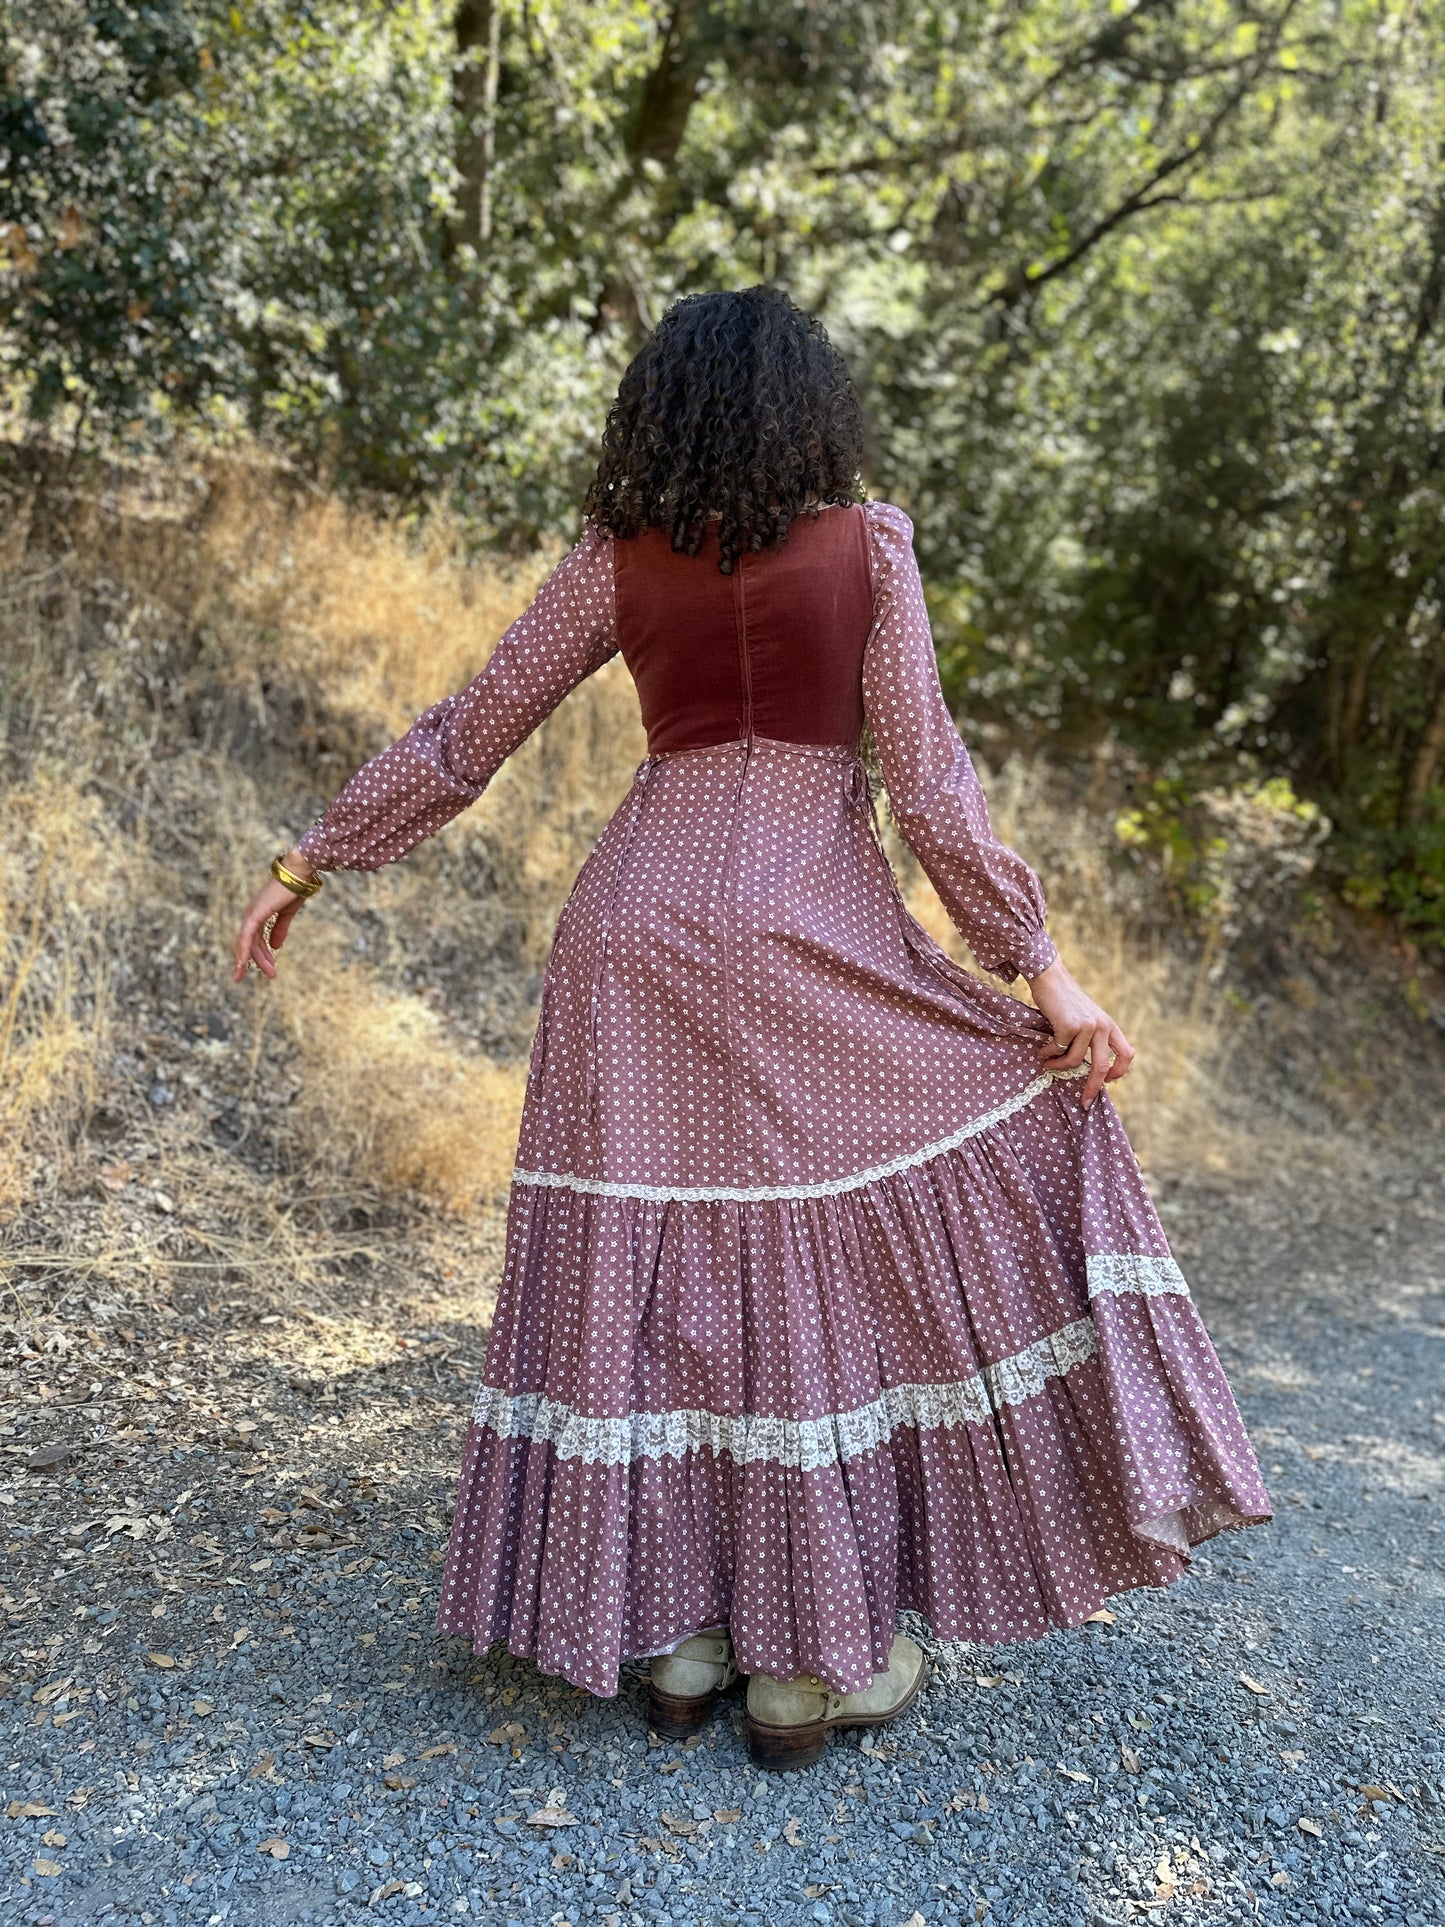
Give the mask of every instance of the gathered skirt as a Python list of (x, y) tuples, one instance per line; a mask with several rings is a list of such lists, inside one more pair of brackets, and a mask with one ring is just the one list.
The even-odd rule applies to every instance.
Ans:
[(1048, 1027), (1034, 1008), (968, 975), (909, 916), (876, 834), (865, 772), (855, 750), (750, 740), (649, 759), (582, 869), (558, 924), (533, 1048), (494, 1329), (467, 1439), (441, 1592), (437, 1630), (510, 1649), (595, 1694), (613, 1695), (625, 1660), (668, 1651), (696, 1630), (727, 1622), (741, 1671), (821, 1676), (838, 1692), (861, 1690), (886, 1664), (900, 1607), (924, 1613), (937, 1637), (1006, 1643), (1081, 1623), (1114, 1593), (1177, 1579), (1201, 1539), (1270, 1516), (1269, 1498), (1228, 1386), (1106, 1092), (1085, 1115), (1072, 1082), (1037, 1069)]

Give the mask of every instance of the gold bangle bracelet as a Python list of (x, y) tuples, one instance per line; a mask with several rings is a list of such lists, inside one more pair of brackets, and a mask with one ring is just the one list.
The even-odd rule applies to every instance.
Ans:
[(303, 899), (311, 897), (322, 888), (323, 879), (319, 874), (310, 881), (297, 876), (285, 866), (282, 855), (278, 854), (271, 863), (270, 874), (281, 885)]

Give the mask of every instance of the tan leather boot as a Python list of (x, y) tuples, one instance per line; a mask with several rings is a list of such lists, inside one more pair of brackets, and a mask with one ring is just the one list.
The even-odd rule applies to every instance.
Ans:
[(884, 1724), (898, 1716), (914, 1699), (926, 1678), (927, 1662), (921, 1647), (900, 1634), (894, 1639), (887, 1671), (875, 1676), (867, 1690), (838, 1695), (820, 1678), (811, 1675), (784, 1682), (763, 1674), (752, 1675), (747, 1694), (747, 1724), (750, 1757), (757, 1766), (781, 1771), (811, 1765), (823, 1755), (830, 1729)]
[(667, 1737), (684, 1737), (701, 1730), (720, 1694), (738, 1678), (729, 1629), (725, 1626), (706, 1630), (684, 1641), (673, 1653), (652, 1658), (648, 1716), (650, 1728)]

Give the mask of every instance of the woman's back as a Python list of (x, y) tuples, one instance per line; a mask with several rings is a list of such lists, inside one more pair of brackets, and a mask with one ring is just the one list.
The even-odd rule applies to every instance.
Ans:
[(867, 519), (862, 506), (834, 506), (794, 521), (781, 548), (742, 555), (729, 575), (719, 572), (714, 537), (696, 557), (674, 553), (666, 531), (654, 529), (612, 544), (617, 641), (638, 691), (650, 754), (659, 755), (758, 736), (805, 744), (856, 744), (863, 726), (862, 664), (875, 612)]

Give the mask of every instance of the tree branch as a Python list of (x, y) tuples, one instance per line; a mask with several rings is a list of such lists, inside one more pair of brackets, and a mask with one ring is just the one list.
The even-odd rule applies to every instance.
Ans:
[(1090, 226), (1072, 247), (1045, 267), (1035, 270), (1019, 265), (980, 305), (1010, 307), (1070, 269), (1124, 223), (1153, 206), (1178, 196), (1158, 196), (1154, 190), (1210, 153), (1222, 128), (1243, 104), (1266, 68), (1272, 64), (1278, 41), (1299, 0), (1289, 0), (1274, 25), (1273, 33), (1247, 66), (1242, 77), (1195, 138), (1160, 163), (1130, 194)]

